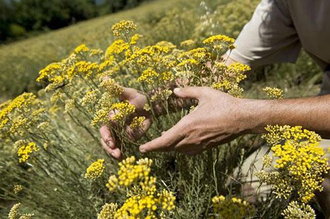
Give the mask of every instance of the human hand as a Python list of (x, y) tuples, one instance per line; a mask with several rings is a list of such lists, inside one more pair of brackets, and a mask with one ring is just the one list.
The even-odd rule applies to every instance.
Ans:
[(181, 98), (193, 98), (198, 100), (198, 105), (193, 112), (184, 117), (173, 127), (167, 131), (160, 137), (140, 146), (139, 151), (143, 153), (153, 151), (177, 151), (188, 155), (192, 155), (200, 153), (205, 150), (220, 144), (228, 142), (232, 140), (245, 132), (250, 122), (245, 117), (244, 104), (247, 100), (237, 98), (233, 97), (228, 94), (206, 87), (186, 87), (188, 88), (174, 89), (174, 93)]
[[(145, 116), (146, 118), (143, 123), (143, 127), (136, 130), (132, 130), (128, 124), (125, 128), (127, 136), (132, 140), (136, 140), (143, 136), (149, 128), (151, 124), (151, 117), (149, 113), (143, 109), (147, 101), (147, 97), (136, 90), (131, 88), (124, 88), (123, 92), (120, 99), (127, 100), (136, 107), (136, 113), (132, 116)], [(120, 148), (120, 142), (115, 142), (115, 136), (112, 136), (110, 129), (107, 125), (103, 125), (99, 130), (101, 137), (101, 143), (103, 148), (109, 156), (119, 160), (122, 159), (122, 154)], [(109, 119), (110, 121), (111, 126), (116, 126), (115, 122), (114, 122)], [(110, 112), (108, 117), (111, 118), (114, 114), (114, 112)]]

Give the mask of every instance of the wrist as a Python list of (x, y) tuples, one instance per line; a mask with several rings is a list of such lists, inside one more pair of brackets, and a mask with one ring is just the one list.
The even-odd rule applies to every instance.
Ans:
[(268, 100), (258, 100), (246, 99), (242, 99), (240, 110), (242, 125), (243, 128), (242, 131), (245, 134), (260, 134), (265, 132), (265, 128), (267, 125), (271, 125), (273, 123), (272, 118), (272, 114), (271, 114), (273, 106), (275, 102), (276, 101)]

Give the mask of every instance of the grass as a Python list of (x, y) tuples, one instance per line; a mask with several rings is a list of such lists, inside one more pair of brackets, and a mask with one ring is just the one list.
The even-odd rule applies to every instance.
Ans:
[(165, 13), (179, 5), (183, 1), (172, 0), (162, 1), (158, 0), (138, 7), (133, 9), (86, 21), (58, 30), (35, 37), (17, 42), (7, 45), (0, 46), (0, 93), (2, 98), (11, 98), (25, 91), (34, 91), (38, 89), (38, 85), (34, 81), (40, 69), (44, 68), (47, 64), (60, 60), (69, 54), (78, 45), (84, 43), (88, 46), (105, 49), (111, 40), (111, 26), (120, 20), (125, 19), (129, 19), (133, 20), (138, 24), (140, 30), (148, 35), (146, 31), (154, 24), (163, 17)]

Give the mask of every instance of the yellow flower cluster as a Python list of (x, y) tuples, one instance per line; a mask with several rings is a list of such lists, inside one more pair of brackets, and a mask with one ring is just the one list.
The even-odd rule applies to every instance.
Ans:
[(89, 48), (84, 44), (83, 44), (79, 45), (79, 46), (75, 48), (74, 52), (78, 54), (79, 53), (88, 52), (89, 50)]
[(22, 215), (19, 211), (20, 206), (21, 208), (21, 203), (18, 203), (14, 204), (9, 213), (8, 216), (9, 219), (31, 219), (33, 218), (34, 214), (24, 214)]
[(4, 104), (2, 104), (2, 106), (0, 110), (0, 128), (2, 128), (10, 121), (9, 114), (14, 111), (24, 109), (22, 108), (30, 105), (35, 101), (36, 97), (34, 94), (30, 93), (23, 93), (23, 94), (17, 97), (11, 101)]
[(84, 106), (91, 104), (93, 104), (94, 105), (97, 99), (97, 98), (99, 91), (97, 90), (93, 90), (91, 91), (87, 91), (83, 98), (81, 100), (81, 105)]
[[(95, 74), (98, 73), (99, 66), (95, 63), (83, 61), (80, 61), (76, 63), (73, 68), (75, 68), (75, 70), (73, 71), (75, 74), (82, 73), (82, 77), (83, 76), (87, 78), (90, 77), (91, 74)], [(72, 79), (73, 77), (73, 76), (69, 74), (69, 71), (68, 74), (69, 79)]]
[(114, 116), (112, 117), (111, 118), (112, 121), (119, 122), (124, 122), (128, 116), (129, 116), (135, 112), (135, 106), (131, 104), (127, 101), (123, 102), (115, 103), (111, 106), (110, 110), (114, 112)]
[[(134, 183), (142, 179), (143, 178), (148, 176), (151, 170), (150, 168), (152, 164), (152, 160), (147, 159), (149, 158), (141, 159), (135, 165), (135, 161), (136, 161), (134, 156), (133, 156), (126, 159), (119, 163), (118, 180), (118, 186), (123, 186), (128, 187), (132, 185)], [(114, 182), (114, 179), (112, 178), (111, 182)]]
[(123, 91), (123, 87), (122, 87), (116, 83), (114, 79), (109, 78), (104, 80), (100, 83), (99, 87), (103, 87), (108, 93), (110, 96), (117, 97), (121, 95)]
[(134, 129), (143, 128), (143, 124), (146, 119), (146, 117), (144, 116), (140, 116), (138, 117), (134, 117), (130, 125), (131, 128)]
[(199, 62), (204, 62), (209, 59), (211, 55), (207, 50), (206, 48), (197, 48), (184, 52), (182, 52), (178, 57), (179, 60), (190, 59), (197, 60)]
[(30, 157), (33, 152), (35, 152), (39, 151), (39, 149), (34, 142), (31, 142), (27, 145), (21, 146), (18, 150), (17, 154), (19, 158), (19, 162), (22, 163), (27, 161)]
[(241, 97), (242, 95), (243, 90), (240, 86), (239, 88), (239, 83), (246, 78), (246, 76), (245, 72), (250, 70), (252, 69), (248, 66), (243, 64), (237, 63), (231, 64), (228, 66), (226, 65), (222, 62), (216, 62), (215, 65), (217, 81), (211, 87), (218, 90), (226, 92), (236, 97)]
[(175, 197), (172, 192), (166, 191), (168, 190), (163, 190), (162, 192), (157, 194), (157, 195), (159, 198), (159, 200), (158, 200), (161, 204), (162, 208), (167, 210), (170, 211), (174, 209), (175, 207), (174, 203), (176, 198)]
[(166, 89), (159, 92), (156, 92), (155, 94), (151, 96), (151, 102), (161, 101), (165, 101), (168, 100), (170, 96), (171, 96), (173, 92), (170, 90)]
[(255, 214), (255, 210), (254, 206), (245, 201), (242, 200), (234, 197), (230, 199), (225, 197), (221, 195), (222, 196), (216, 196), (212, 198), (213, 207), (214, 211), (214, 217), (211, 218), (216, 218), (237, 219), (241, 219), (251, 217)]
[(98, 160), (94, 162), (88, 167), (86, 171), (85, 178), (89, 178), (90, 179), (95, 180), (101, 176), (105, 168), (104, 163), (104, 159), (98, 159)]
[(224, 48), (221, 46), (224, 44), (228, 44), (228, 47), (231, 49), (235, 48), (234, 47), (233, 43), (236, 41), (234, 39), (224, 35), (216, 35), (208, 38), (203, 41), (204, 44), (207, 45), (213, 46), (213, 48), (220, 49)]
[(120, 207), (116, 213), (114, 218), (140, 218), (139, 215), (146, 209), (148, 209), (148, 216), (151, 217), (155, 217), (155, 215), (153, 211), (157, 210), (156, 202), (153, 196), (152, 195), (148, 196), (144, 196), (142, 197), (138, 195), (137, 196), (133, 196), (126, 200), (126, 201), (121, 208)]
[(282, 212), (282, 216), (286, 219), (299, 219), (303, 218), (304, 219), (315, 219), (316, 217), (316, 215), (314, 211), (311, 207), (311, 206), (304, 203), (302, 204), (297, 203), (299, 202), (293, 201), (291, 202), (290, 202), (287, 208)]
[(131, 37), (130, 41), (130, 45), (136, 45), (138, 40), (143, 36), (139, 34), (135, 34)]
[(23, 188), (22, 185), (14, 185), (14, 189), (13, 190), (15, 194), (18, 194), (21, 190), (22, 192)]
[(11, 219), (17, 219), (19, 215), (19, 212), (18, 211), (20, 207), (21, 203), (17, 203), (15, 204), (14, 204), (9, 213), (8, 218)]
[(114, 215), (117, 210), (118, 206), (119, 205), (112, 203), (108, 204), (105, 204), (102, 208), (102, 209), (98, 215), (97, 219), (114, 219), (113, 215)]
[(190, 39), (186, 40), (180, 43), (181, 46), (186, 46), (187, 47), (191, 46), (195, 44), (195, 42), (196, 41)]
[[(266, 130), (270, 133), (263, 136), (271, 146), (271, 150), (274, 152), (274, 156), (278, 158), (274, 167), (279, 174), (273, 180), (273, 181), (268, 179), (268, 183), (272, 185), (278, 192), (279, 197), (283, 196), (287, 198), (291, 191), (289, 190), (296, 190), (299, 196), (299, 200), (306, 203), (312, 199), (316, 190), (321, 191), (324, 178), (322, 176), (327, 173), (330, 168), (328, 166), (327, 160), (324, 156), (326, 152), (319, 146), (320, 136), (299, 126), (294, 127), (286, 126), (267, 126)], [(281, 189), (286, 187), (285, 195), (281, 194)], [(285, 186), (282, 185), (284, 182)]]
[(112, 209), (110, 210), (102, 210), (100, 214), (103, 213), (103, 218), (113, 218), (117, 219), (124, 218), (156, 218), (156, 211), (159, 210), (160, 214), (164, 214), (164, 211), (172, 211), (175, 207), (175, 197), (171, 192), (164, 190), (156, 195), (157, 188), (156, 187), (156, 178), (149, 175), (151, 169), (150, 168), (153, 162), (147, 158), (136, 161), (135, 157), (130, 157), (119, 163), (118, 177), (114, 175), (110, 177), (108, 182), (106, 185), (110, 191), (114, 191), (116, 188), (125, 187), (123, 188), (133, 187), (129, 190), (127, 190), (127, 196), (129, 197), (119, 209), (112, 207), (116, 204), (106, 204), (102, 209)]
[(108, 48), (106, 51), (106, 53), (105, 57), (108, 59), (112, 57), (113, 56), (119, 55), (123, 53), (124, 52), (129, 51), (126, 55), (130, 54), (130, 50), (130, 45), (123, 40), (121, 39), (114, 41)]
[(39, 76), (36, 80), (37, 82), (41, 82), (43, 79), (48, 78), (49, 78), (54, 75), (60, 70), (64, 67), (60, 64), (62, 63), (53, 63), (47, 66), (47, 67), (43, 69), (39, 72)]
[(265, 87), (264, 89), (263, 87), (263, 92), (264, 90), (267, 94), (267, 96), (271, 99), (282, 99), (283, 97), (283, 90), (279, 89), (280, 88)]
[(150, 68), (149, 68), (145, 70), (144, 70), (141, 75), (141, 76), (137, 78), (137, 81), (140, 82), (145, 82), (149, 84), (153, 84), (155, 81), (159, 76), (159, 75), (154, 69)]
[(112, 29), (114, 36), (123, 36), (128, 34), (137, 29), (136, 23), (135, 25), (134, 22), (130, 21), (123, 20), (118, 23), (114, 24), (112, 27)]

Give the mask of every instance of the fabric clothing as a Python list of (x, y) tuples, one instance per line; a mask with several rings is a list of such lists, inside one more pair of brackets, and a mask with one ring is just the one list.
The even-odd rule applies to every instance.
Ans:
[(287, 62), (295, 62), (297, 59), (302, 47), (316, 62), (324, 71), (330, 62), (330, 0), (262, 0), (255, 11), (250, 22), (246, 24), (235, 43), (236, 47), (230, 54), (231, 58), (242, 63), (249, 65), (253, 68), (263, 65), (268, 64)]
[[(251, 20), (245, 26), (241, 32), (235, 43), (236, 49), (227, 54), (234, 60), (250, 66), (253, 68), (268, 64), (288, 62), (296, 62), (302, 47), (321, 68), (325, 71), (320, 95), (330, 94), (330, 0), (262, 0), (255, 11)], [(269, 151), (268, 147), (264, 146), (245, 160), (241, 170), (236, 169), (234, 176), (245, 177), (247, 183), (251, 183), (252, 188), (259, 190), (262, 196), (268, 194), (269, 186), (259, 186), (258, 178), (255, 177), (254, 172), (262, 168), (262, 157)], [(321, 147), (327, 149), (330, 144), (330, 140), (322, 140)], [(330, 152), (325, 156), (330, 159)]]

